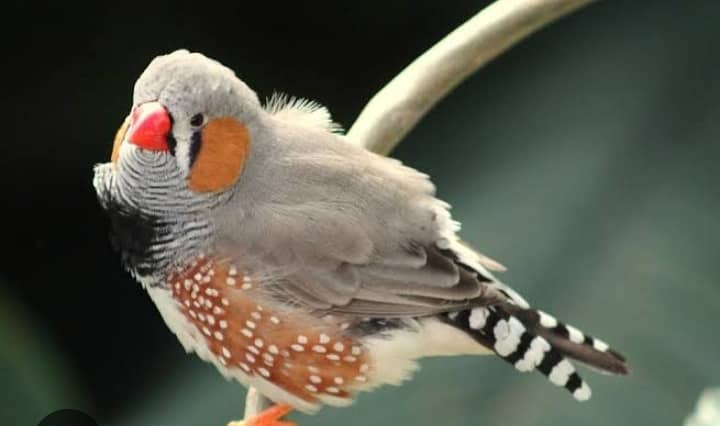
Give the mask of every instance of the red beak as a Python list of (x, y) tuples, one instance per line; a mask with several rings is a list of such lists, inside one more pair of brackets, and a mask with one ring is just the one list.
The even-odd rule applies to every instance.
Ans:
[(159, 102), (147, 102), (136, 107), (132, 114), (130, 125), (127, 135), (128, 142), (136, 145), (141, 148), (156, 151), (169, 151), (167, 140), (168, 133), (172, 125), (170, 117), (166, 109)]

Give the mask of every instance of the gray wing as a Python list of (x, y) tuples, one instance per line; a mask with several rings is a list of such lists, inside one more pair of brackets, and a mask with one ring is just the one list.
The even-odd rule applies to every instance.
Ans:
[(267, 289), (278, 298), (312, 310), (361, 316), (401, 317), (427, 315), (517, 298), (522, 305), (524, 300), (496, 280), (483, 264), (500, 267), (459, 241), (455, 234), (458, 224), (451, 219), (448, 205), (434, 197), (435, 189), (427, 176), (394, 160), (377, 155), (351, 145), (335, 135), (308, 130), (284, 129), (283, 135), (301, 133), (290, 138), (276, 137), (273, 146), (257, 148), (236, 188), (237, 205), (231, 205), (220, 222), (231, 239), (277, 271)]

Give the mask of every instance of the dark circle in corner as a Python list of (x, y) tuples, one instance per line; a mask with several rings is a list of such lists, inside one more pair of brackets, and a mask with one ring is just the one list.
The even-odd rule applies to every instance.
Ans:
[(42, 419), (38, 426), (98, 426), (97, 422), (90, 416), (80, 411), (72, 409), (63, 409), (54, 412)]

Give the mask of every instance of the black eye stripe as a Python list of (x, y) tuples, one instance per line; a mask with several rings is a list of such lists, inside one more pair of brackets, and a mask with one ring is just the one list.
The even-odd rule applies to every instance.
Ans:
[(172, 132), (168, 132), (167, 139), (167, 144), (171, 155), (175, 156), (176, 146), (177, 146), (177, 142)]
[(189, 159), (190, 167), (192, 167), (196, 159), (200, 149), (201, 145), (201, 140), (202, 138), (201, 131), (195, 131), (192, 136), (189, 154)]
[(167, 144), (171, 155), (175, 156), (175, 154), (177, 143), (172, 131), (174, 124), (174, 119), (172, 115), (173, 114), (168, 114), (170, 121), (171, 127), (170, 125), (170, 130), (167, 135)]

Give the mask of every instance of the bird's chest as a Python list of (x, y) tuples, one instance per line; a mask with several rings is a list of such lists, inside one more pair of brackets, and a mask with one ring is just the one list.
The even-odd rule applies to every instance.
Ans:
[(188, 351), (194, 351), (202, 358), (215, 364), (222, 373), (249, 385), (257, 386), (268, 395), (282, 393), (282, 399), (288, 395), (311, 404), (316, 403), (324, 397), (348, 398), (353, 390), (366, 382), (369, 365), (365, 349), (356, 339), (345, 331), (346, 325), (338, 318), (318, 318), (308, 313), (269, 297), (256, 273), (219, 256), (201, 256), (184, 266), (172, 270), (164, 279), (164, 285), (147, 287), (168, 325)]

